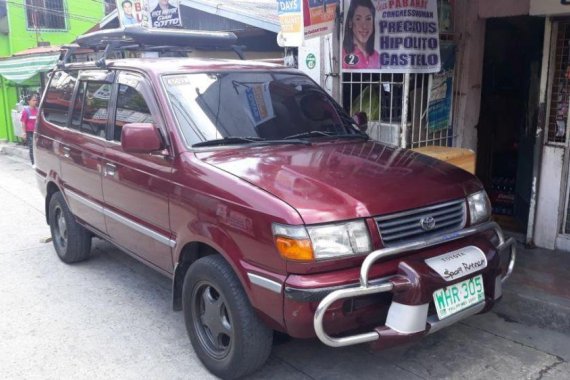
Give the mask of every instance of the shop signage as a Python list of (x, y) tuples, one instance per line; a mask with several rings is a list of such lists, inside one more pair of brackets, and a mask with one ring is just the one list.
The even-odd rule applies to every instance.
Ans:
[(570, 14), (570, 0), (531, 0), (530, 5), (530, 15), (540, 15), (544, 16), (553, 15), (559, 15)]
[(180, 7), (180, 0), (116, 0), (119, 20), (121, 26), (139, 25), (154, 28), (178, 28), (182, 26)]
[(316, 65), (316, 58), (314, 54), (313, 53), (309, 53), (306, 58), (306, 64), (308, 69), (314, 69)]
[(317, 83), (323, 84), (321, 77), (321, 67), (324, 63), (322, 57), (326, 56), (320, 39), (310, 39), (305, 41), (303, 45), (298, 48), (298, 69), (302, 71)]
[(280, 46), (298, 47), (303, 45), (304, 41), (316, 37), (332, 33), (334, 25), (339, 0), (277, 0), (278, 13), (281, 29), (276, 40)]
[(342, 46), (342, 67), (344, 72), (376, 72), (399, 73), (435, 73), (441, 70), (439, 32), (437, 6), (437, 0), (345, 0)]
[(281, 30), (278, 34), (277, 41), (280, 46), (287, 47), (297, 47), (303, 45), (303, 9), (301, 6), (301, 0), (277, 0), (278, 10), (278, 16), (281, 28)]
[(339, 1), (337, 0), (303, 0), (304, 12), (304, 38), (307, 39), (332, 33), (337, 9)]

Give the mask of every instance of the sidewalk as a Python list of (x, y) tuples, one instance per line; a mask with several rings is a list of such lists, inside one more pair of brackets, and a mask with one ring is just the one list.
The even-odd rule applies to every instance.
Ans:
[[(554, 251), (539, 248), (527, 249), (521, 243), (517, 243), (517, 258), (515, 268), (511, 277), (504, 286), (502, 301), (495, 306), (494, 311), (508, 322), (519, 322), (524, 324), (553, 330), (568, 334), (570, 327), (570, 252)], [(28, 150), (24, 145), (5, 142), (0, 142), (0, 154), (18, 157), (26, 161), (29, 161)]]
[(20, 144), (12, 143), (10, 142), (0, 141), (0, 154), (18, 157), (29, 161), (29, 155), (27, 146)]
[(504, 286), (503, 300), (496, 305), (495, 312), (507, 320), (546, 328), (567, 334), (570, 328), (570, 252), (554, 251), (538, 248), (528, 249), (517, 243), (517, 259), (514, 271), (511, 277)]

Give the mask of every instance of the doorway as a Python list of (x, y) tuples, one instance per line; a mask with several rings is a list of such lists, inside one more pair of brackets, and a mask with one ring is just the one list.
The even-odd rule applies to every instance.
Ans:
[(477, 163), (476, 174), (482, 181), (490, 197), (495, 219), (507, 230), (525, 233), (528, 221), (531, 193), (533, 169), (533, 153), (538, 115), (538, 106), (544, 25), (544, 18), (523, 16), (487, 20), (486, 29), (481, 107), (478, 131)]

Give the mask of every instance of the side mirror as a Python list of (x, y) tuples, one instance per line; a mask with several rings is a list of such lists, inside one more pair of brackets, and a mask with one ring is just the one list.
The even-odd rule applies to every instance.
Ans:
[(123, 125), (121, 133), (121, 146), (125, 152), (134, 153), (152, 153), (164, 149), (164, 145), (161, 137), (159, 131), (156, 126), (150, 123), (131, 123)]
[(358, 127), (362, 132), (366, 132), (366, 131), (368, 127), (368, 118), (366, 112), (365, 112), (359, 111), (361, 112), (358, 112), (353, 115), (353, 119)]

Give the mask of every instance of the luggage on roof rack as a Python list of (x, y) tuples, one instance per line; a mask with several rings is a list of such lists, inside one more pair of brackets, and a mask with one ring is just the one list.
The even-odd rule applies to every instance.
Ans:
[(172, 29), (168, 30), (162, 29), (150, 29), (135, 25), (115, 29), (103, 30), (86, 34), (81, 36), (76, 39), (76, 43), (81, 47), (85, 47), (97, 50), (105, 49), (110, 44), (117, 48), (123, 48), (132, 46), (136, 46), (144, 48), (161, 47), (167, 46), (171, 47), (198, 48), (212, 47), (221, 48), (232, 48), (237, 41), (237, 36), (231, 32), (224, 32), (185, 30)]
[(89, 33), (78, 37), (73, 45), (69, 45), (63, 58), (57, 66), (64, 66), (78, 48), (85, 48), (97, 51), (104, 50), (103, 54), (96, 62), (97, 66), (105, 67), (108, 54), (112, 51), (120, 50), (157, 51), (186, 51), (194, 49), (232, 49), (240, 59), (244, 59), (243, 46), (234, 45), (237, 41), (237, 36), (232, 32), (202, 31), (178, 29), (150, 29), (136, 25), (114, 29), (104, 30)]

